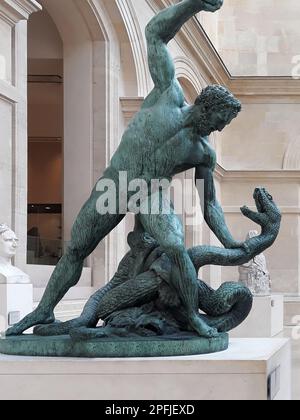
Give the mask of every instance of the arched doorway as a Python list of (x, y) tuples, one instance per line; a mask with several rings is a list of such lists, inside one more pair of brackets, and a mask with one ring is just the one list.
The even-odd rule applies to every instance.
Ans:
[[(131, 72), (129, 86), (125, 82), (129, 64), (134, 69), (134, 63), (124, 23), (115, 3), (98, 2), (82, 0), (41, 0), (44, 11), (52, 21), (62, 42), (63, 80), (62, 88), (63, 92), (63, 156), (62, 235), (64, 242), (69, 242), (71, 227), (82, 205), (88, 197), (95, 183), (103, 172), (120, 139), (123, 127), (120, 121), (120, 97), (136, 94), (136, 81), (135, 72)], [(122, 241), (116, 239), (116, 233), (110, 239), (102, 243), (88, 261), (79, 286), (73, 289), (69, 296), (76, 297), (80, 287), (79, 297), (83, 299), (89, 296), (94, 287), (102, 286), (114, 271), (121, 253), (119, 248), (123, 248)], [(37, 296), (40, 296), (54, 268), (49, 266), (39, 267), (31, 265), (28, 270), (36, 286), (41, 289)], [(126, 54), (126, 73), (121, 59)]]
[[(28, 271), (32, 278), (35, 288), (35, 300), (39, 300), (55, 266), (70, 238), (72, 225), (81, 207), (89, 196), (95, 182), (105, 167), (107, 154), (106, 134), (107, 130), (106, 118), (106, 44), (100, 28), (94, 29), (76, 2), (70, 1), (41, 0), (43, 10), (31, 17), (28, 27), (28, 42), (29, 158), (29, 205), (28, 226), (29, 230), (28, 247)], [(93, 257), (88, 260), (79, 284), (67, 297), (67, 299), (86, 299), (93, 290), (93, 271), (100, 271), (102, 281), (105, 270), (105, 244), (102, 244)]]
[(38, 265), (56, 265), (62, 254), (63, 248), (63, 219), (62, 215), (63, 201), (63, 142), (64, 132), (63, 99), (63, 44), (57, 29), (46, 9), (40, 12), (32, 15), (28, 23), (28, 214), (27, 263)]

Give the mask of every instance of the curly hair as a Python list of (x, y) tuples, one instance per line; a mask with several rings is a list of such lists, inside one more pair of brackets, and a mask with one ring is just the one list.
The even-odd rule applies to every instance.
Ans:
[(221, 111), (225, 111), (231, 109), (233, 113), (237, 115), (242, 109), (242, 106), (240, 101), (234, 97), (234, 95), (224, 87), (219, 85), (212, 85), (205, 88), (202, 92), (197, 98), (195, 102), (195, 106), (203, 105), (207, 110), (220, 112)]
[(0, 224), (0, 235), (1, 235), (6, 232), (12, 230), (5, 224)]

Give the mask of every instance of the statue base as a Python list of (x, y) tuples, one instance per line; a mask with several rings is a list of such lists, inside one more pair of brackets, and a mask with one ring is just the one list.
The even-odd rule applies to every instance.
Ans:
[(227, 350), (229, 346), (229, 338), (227, 334), (222, 334), (216, 338), (209, 339), (198, 337), (193, 334), (186, 334), (179, 336), (148, 337), (130, 338), (105, 338), (78, 342), (71, 340), (70, 336), (50, 337), (39, 337), (31, 335), (25, 335), (14, 337), (0, 338), (0, 353), (8, 355), (19, 356), (54, 357), (98, 358), (113, 358), (166, 357), (181, 356), (200, 355), (221, 352)]
[[(176, 401), (200, 401), (239, 400), (264, 401), (271, 399), (280, 401), (291, 400), (291, 356), (289, 339), (232, 339), (227, 351), (215, 354), (180, 357), (113, 359), (102, 358), (98, 359), (87, 359), (19, 357), (0, 355), (0, 400), (7, 401), (19, 400), (24, 401), (66, 401), (112, 401), (128, 401)], [(141, 409), (137, 418), (149, 417)], [(295, 399), (300, 396), (295, 393)], [(103, 413), (99, 409), (99, 416)]]

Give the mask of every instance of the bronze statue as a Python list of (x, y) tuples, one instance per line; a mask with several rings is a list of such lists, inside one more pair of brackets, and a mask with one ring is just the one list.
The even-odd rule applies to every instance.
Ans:
[[(98, 207), (104, 195), (97, 184), (82, 209), (73, 227), (71, 244), (55, 269), (44, 295), (37, 309), (18, 324), (7, 331), (7, 336), (19, 335), (32, 326), (42, 325), (35, 330), (37, 334), (50, 335), (67, 333), (77, 337), (91, 334), (89, 328), (95, 327), (99, 319), (110, 319), (108, 326), (116, 325), (116, 315), (126, 318), (130, 309), (152, 304), (150, 313), (155, 313), (159, 319), (164, 318), (168, 327), (181, 328), (206, 338), (218, 337), (220, 331), (227, 331), (231, 323), (224, 327), (224, 316), (233, 309), (234, 304), (226, 306), (226, 293), (219, 293), (225, 300), (226, 311), (222, 306), (219, 315), (222, 327), (214, 318), (215, 311), (209, 310), (207, 316), (199, 315), (199, 308), (207, 307), (209, 293), (199, 293), (199, 287), (206, 290), (203, 283), (199, 284), (197, 272), (200, 266), (207, 264), (239, 264), (240, 260), (250, 260), (256, 252), (271, 245), (277, 236), (280, 224), (280, 213), (266, 191), (259, 189), (254, 193), (259, 213), (254, 213), (246, 208), (241, 209), (244, 214), (264, 227), (264, 234), (253, 241), (248, 241), (244, 244), (236, 242), (228, 230), (222, 209), (217, 200), (213, 177), (216, 164), (216, 155), (209, 142), (208, 136), (215, 131), (222, 131), (241, 112), (241, 104), (226, 88), (219, 86), (210, 86), (203, 90), (193, 105), (186, 104), (183, 91), (175, 75), (175, 68), (167, 46), (181, 28), (188, 20), (201, 11), (216, 12), (222, 5), (224, 0), (184, 0), (160, 12), (151, 20), (146, 29), (150, 72), (155, 86), (124, 133), (119, 147), (100, 181), (110, 180), (118, 190), (120, 173), (126, 173), (128, 183), (133, 180), (142, 180), (150, 187), (152, 180), (170, 180), (177, 174), (195, 167), (197, 180), (202, 179), (205, 183), (204, 217), (207, 223), (226, 249), (200, 247), (189, 251), (185, 248), (182, 224), (174, 211), (172, 203), (165, 199), (161, 190), (149, 191), (141, 203), (141, 208), (146, 208), (150, 201), (158, 204), (159, 212), (140, 212), (137, 216), (136, 236), (139, 231), (140, 244), (135, 242), (117, 274), (108, 287), (91, 298), (81, 318), (70, 324), (54, 324), (54, 309), (70, 288), (77, 284), (81, 276), (84, 260), (94, 251), (97, 246), (124, 218), (133, 194), (122, 191), (126, 196), (126, 209), (122, 208), (118, 194), (112, 193), (116, 211), (104, 212)], [(147, 236), (154, 252), (160, 253), (150, 266), (147, 260), (144, 247), (144, 241)], [(249, 292), (243, 289), (244, 309), (238, 318), (239, 322), (248, 314), (250, 298)], [(269, 217), (270, 204), (275, 215), (271, 223)], [(174, 304), (167, 304), (169, 295)], [(235, 299), (240, 295), (234, 292)]]

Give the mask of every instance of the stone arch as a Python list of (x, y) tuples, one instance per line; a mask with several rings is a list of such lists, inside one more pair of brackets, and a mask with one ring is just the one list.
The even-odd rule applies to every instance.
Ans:
[[(93, 186), (105, 168), (119, 142), (121, 129), (119, 125), (120, 97), (128, 94), (122, 90), (122, 77), (123, 67), (126, 67), (130, 79), (129, 86), (132, 96), (137, 96), (138, 89), (137, 74), (131, 40), (129, 39), (125, 16), (120, 10), (120, 2), (89, 0), (40, 0), (41, 5), (46, 9), (59, 31), (64, 47), (64, 98), (65, 124), (64, 131), (65, 149), (64, 216), (64, 231), (65, 241), (69, 240), (72, 225), (81, 206), (88, 197)], [(94, 276), (96, 283), (102, 282), (109, 277), (118, 261), (118, 257), (123, 251), (123, 244), (111, 238), (106, 241), (106, 247), (102, 246), (97, 250), (92, 264)], [(126, 51), (122, 56), (122, 48), (126, 43)], [(127, 62), (122, 66), (125, 54)], [(80, 168), (78, 164), (78, 156), (81, 160)], [(105, 260), (105, 277), (103, 266)], [(115, 243), (120, 249), (116, 249)]]
[[(64, 73), (64, 152), (65, 156), (64, 163), (64, 172), (65, 176), (64, 183), (64, 237), (67, 242), (70, 238), (71, 227), (83, 202), (87, 199), (95, 179), (96, 159), (91, 156), (98, 156), (97, 149), (103, 145), (103, 141), (106, 137), (107, 128), (104, 114), (101, 118), (101, 125), (97, 122), (101, 138), (96, 132), (95, 109), (105, 106), (103, 98), (98, 97), (96, 90), (100, 89), (105, 92), (105, 80), (97, 76), (96, 71), (105, 71), (98, 62), (105, 62), (105, 37), (100, 28), (96, 31), (97, 27), (93, 21), (87, 19), (88, 15), (83, 13), (81, 7), (81, 2), (69, 0), (39, 0), (43, 7), (49, 13), (59, 32), (63, 43)], [(81, 159), (81, 170), (76, 169), (75, 164), (79, 155)], [(105, 164), (105, 158), (101, 157), (97, 164), (103, 168)], [(80, 189), (74, 185), (80, 185)]]
[(149, 76), (147, 53), (145, 45), (141, 28), (139, 24), (137, 16), (131, 0), (116, 0), (118, 6), (124, 22), (130, 42), (132, 50), (135, 65), (137, 82), (137, 97), (146, 97), (148, 94), (152, 86), (150, 77)]
[[(107, 125), (105, 112), (100, 116), (101, 122), (96, 121), (96, 111), (100, 108), (105, 109), (105, 96), (101, 98), (101, 92), (105, 92), (105, 80), (97, 75), (102, 74), (100, 63), (105, 63), (105, 37), (95, 18), (88, 20), (81, 7), (81, 2), (69, 0), (60, 1), (54, 0), (40, 0), (41, 5), (51, 18), (60, 36), (63, 46), (62, 56), (64, 64), (63, 73), (64, 118), (63, 129), (64, 147), (63, 214), (63, 236), (65, 243), (70, 240), (72, 226), (80, 208), (89, 195), (96, 176), (95, 172), (104, 168), (106, 157), (106, 141)], [(49, 278), (49, 273), (39, 267), (39, 286), (45, 286)], [(84, 286), (90, 287), (92, 283), (92, 278), (90, 274), (90, 270), (86, 270), (83, 276)], [(104, 258), (99, 254), (99, 258), (104, 262)], [(91, 258), (88, 264), (93, 267)], [(99, 252), (104, 255), (104, 248)], [(39, 19), (37, 13), (34, 19)], [(80, 166), (77, 164), (80, 156)], [(97, 88), (101, 91), (98, 95)]]
[(190, 59), (186, 57), (177, 57), (174, 61), (176, 70), (176, 74), (178, 79), (184, 81), (191, 92), (193, 91), (197, 93), (198, 96), (201, 93), (202, 89), (206, 87), (207, 84), (202, 76), (198, 70), (198, 69), (194, 62)]
[(190, 81), (184, 77), (178, 77), (178, 81), (179, 81), (184, 91), (185, 97), (187, 102), (190, 104), (194, 103), (199, 93)]

